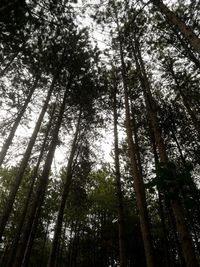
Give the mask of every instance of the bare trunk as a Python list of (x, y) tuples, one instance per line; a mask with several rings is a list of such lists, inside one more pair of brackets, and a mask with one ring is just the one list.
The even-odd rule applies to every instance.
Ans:
[(37, 230), (38, 223), (42, 207), (43, 206), (40, 206), (36, 208), (36, 212), (35, 212), (33, 221), (30, 226), (30, 231), (26, 246), (24, 253), (23, 261), (21, 266), (24, 267), (28, 267), (32, 249), (34, 244), (34, 240)]
[(13, 139), (13, 138), (18, 127), (22, 117), (24, 114), (32, 96), (38, 84), (39, 77), (38, 76), (35, 80), (35, 81), (30, 90), (26, 100), (15, 121), (5, 142), (3, 145), (3, 146), (0, 153), (0, 166), (1, 166), (3, 162), (9, 148), (12, 143)]
[[(51, 166), (54, 154), (57, 144), (59, 131), (62, 121), (66, 103), (68, 92), (67, 88), (66, 88), (59, 114), (53, 133), (53, 135), (52, 139), (44, 166), (43, 171), (40, 178), (39, 177), (39, 182), (36, 189), (35, 197), (31, 206), (30, 209), (27, 220), (25, 224), (21, 240), (20, 240), (15, 260), (13, 267), (20, 267), (22, 263), (26, 249), (27, 244), (30, 234), (33, 223), (34, 221), (35, 228), (37, 227), (39, 215), (40, 215), (41, 207), (44, 201), (46, 189), (47, 187), (49, 174), (51, 169)], [(68, 87), (72, 83), (70, 79)], [(35, 233), (36, 232), (32, 229), (33, 233)], [(32, 240), (34, 239), (33, 237)]]
[(153, 247), (150, 230), (148, 215), (146, 201), (144, 185), (140, 170), (138, 167), (138, 162), (136, 154), (136, 149), (135, 145), (133, 141), (130, 111), (128, 92), (128, 88), (126, 80), (126, 69), (124, 61), (123, 51), (121, 41), (120, 39), (120, 52), (121, 60), (122, 76), (124, 89), (125, 103), (126, 122), (126, 126), (128, 142), (129, 152), (131, 164), (131, 167), (134, 179), (134, 186), (136, 197), (137, 206), (139, 211), (140, 224), (143, 240), (146, 258), (147, 266), (150, 267), (154, 267), (155, 265), (154, 252)]
[(62, 194), (61, 201), (57, 218), (52, 246), (51, 252), (50, 254), (48, 266), (51, 267), (56, 267), (56, 262), (57, 250), (62, 228), (62, 224), (66, 202), (68, 196), (72, 178), (72, 166), (77, 147), (77, 140), (80, 129), (81, 115), (81, 110), (80, 112), (75, 133), (74, 138), (71, 149), (70, 155), (67, 166), (67, 172), (66, 174), (64, 188)]
[(166, 18), (169, 24), (173, 25), (171, 26), (176, 26), (182, 34), (194, 49), (199, 53), (200, 53), (200, 40), (192, 30), (189, 26), (188, 26), (173, 12), (160, 0), (151, 0), (151, 1), (160, 11)]
[(11, 212), (15, 199), (18, 190), (22, 180), (25, 171), (34, 145), (42, 122), (48, 106), (54, 87), (55, 81), (55, 77), (52, 82), (51, 86), (49, 90), (42, 109), (38, 119), (34, 130), (22, 160), (20, 164), (19, 170), (15, 179), (15, 180), (10, 189), (10, 192), (8, 198), (1, 215), (0, 224), (0, 239), (1, 239), (7, 222)]
[(9, 254), (9, 260), (6, 266), (9, 267), (11, 267), (14, 259), (17, 248), (21, 233), (22, 228), (25, 221), (26, 216), (33, 191), (34, 186), (36, 178), (37, 178), (38, 170), (43, 156), (47, 140), (53, 118), (54, 113), (56, 105), (55, 103), (52, 112), (45, 135), (39, 157), (38, 158), (37, 164), (31, 177), (31, 185), (27, 196), (25, 205), (23, 211), (21, 215), (21, 218), (16, 230), (16, 232), (13, 243), (12, 244), (11, 250)]
[(125, 236), (124, 225), (124, 216), (123, 199), (123, 195), (121, 187), (121, 178), (120, 169), (119, 156), (118, 137), (118, 129), (117, 124), (118, 126), (118, 121), (117, 116), (118, 118), (117, 111), (117, 101), (116, 94), (117, 88), (116, 81), (114, 85), (113, 102), (113, 108), (114, 128), (114, 140), (115, 148), (114, 152), (115, 156), (115, 168), (116, 188), (117, 192), (118, 208), (118, 227), (119, 245), (120, 263), (120, 267), (125, 267), (127, 266), (126, 261), (125, 248), (125, 244), (124, 240)]

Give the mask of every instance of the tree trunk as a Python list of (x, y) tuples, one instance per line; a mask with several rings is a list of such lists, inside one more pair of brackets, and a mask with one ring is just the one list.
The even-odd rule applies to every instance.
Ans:
[(192, 30), (189, 26), (188, 26), (173, 12), (160, 0), (151, 0), (151, 1), (159, 10), (166, 18), (169, 24), (173, 25), (171, 26), (176, 26), (182, 34), (194, 49), (199, 53), (200, 53), (200, 40)]
[[(28, 267), (32, 249), (34, 243), (34, 239), (37, 231), (38, 222), (39, 220), (42, 207), (43, 206), (39, 206), (38, 208), (37, 206), (34, 216), (33, 221), (31, 222), (29, 235), (27, 240), (26, 247), (23, 253), (24, 253), (22, 265), (19, 265), (23, 267)], [(21, 245), (20, 243), (19, 248)], [(28, 231), (27, 232), (28, 234)]]
[(117, 104), (117, 100), (116, 96), (117, 88), (116, 81), (114, 80), (113, 104), (113, 108), (114, 128), (114, 142), (115, 150), (114, 148), (115, 162), (115, 172), (116, 186), (118, 205), (118, 227), (119, 245), (120, 263), (120, 267), (125, 267), (127, 266), (126, 261), (125, 248), (125, 244), (124, 237), (125, 239), (124, 222), (124, 214), (123, 199), (123, 195), (121, 187), (121, 179), (120, 168), (119, 157), (118, 136), (118, 129), (117, 125), (118, 125)]
[(26, 100), (17, 117), (15, 120), (15, 121), (5, 142), (3, 145), (3, 146), (0, 153), (0, 166), (1, 166), (3, 162), (9, 148), (12, 143), (13, 138), (21, 120), (21, 119), (25, 112), (27, 107), (30, 102), (30, 100), (38, 84), (39, 78), (40, 77), (36, 77), (35, 81), (30, 90)]
[(6, 203), (2, 212), (1, 218), (0, 221), (0, 240), (1, 240), (4, 230), (10, 214), (12, 210), (13, 204), (15, 200), (16, 195), (20, 185), (30, 157), (32, 150), (33, 147), (35, 143), (36, 139), (38, 133), (45, 114), (54, 88), (54, 85), (56, 81), (55, 76), (50, 87), (50, 88), (46, 97), (45, 102), (42, 109), (36, 124), (30, 140), (22, 160), (20, 164), (19, 170), (15, 179), (15, 180), (10, 189), (10, 192)]
[[(146, 258), (147, 266), (150, 267), (154, 267), (155, 265), (154, 252), (153, 247), (150, 230), (148, 215), (147, 208), (143, 178), (141, 175), (140, 169), (138, 167), (138, 162), (136, 154), (136, 149), (135, 145), (133, 141), (130, 111), (128, 92), (128, 88), (126, 78), (126, 70), (123, 53), (122, 42), (120, 37), (120, 49), (121, 67), (122, 75), (124, 90), (125, 103), (126, 127), (128, 142), (129, 152), (131, 164), (131, 167), (134, 179), (134, 186), (136, 197), (137, 206), (139, 211), (140, 224), (141, 230), (144, 246)], [(118, 29), (119, 31), (119, 26)]]
[[(144, 95), (147, 110), (151, 123), (155, 138), (156, 144), (157, 145), (160, 159), (161, 162), (167, 164), (168, 162), (168, 158), (166, 148), (162, 136), (158, 121), (156, 109), (155, 102), (152, 96), (149, 82), (147, 77), (145, 67), (141, 55), (139, 47), (139, 43), (135, 39), (136, 43), (135, 50), (134, 52), (138, 70), (139, 74), (140, 72), (141, 83)], [(185, 218), (183, 208), (179, 200), (178, 195), (176, 199), (172, 199), (170, 203), (171, 205), (174, 216), (175, 217), (176, 227), (178, 234), (179, 239), (183, 252), (187, 267), (194, 267), (198, 266), (197, 260), (195, 254), (192, 240)], [(173, 192), (176, 188), (172, 188)]]
[(56, 106), (56, 102), (53, 107), (53, 109), (50, 118), (45, 134), (45, 136), (43, 142), (38, 159), (37, 164), (31, 177), (31, 185), (27, 196), (25, 205), (23, 211), (21, 215), (20, 221), (17, 227), (14, 239), (12, 244), (10, 253), (9, 254), (9, 258), (8, 262), (6, 266), (9, 267), (11, 267), (14, 259), (17, 248), (21, 233), (22, 228), (25, 221), (26, 216), (28, 208), (33, 192), (34, 185), (36, 180), (39, 168), (44, 152), (48, 137), (48, 136), (51, 126), (52, 121)]
[(54, 236), (52, 246), (51, 252), (50, 254), (48, 266), (51, 267), (56, 267), (56, 263), (57, 249), (61, 232), (62, 228), (62, 224), (66, 202), (68, 196), (72, 178), (72, 168), (73, 162), (77, 147), (77, 140), (80, 129), (81, 117), (81, 111), (80, 111), (75, 133), (73, 141), (69, 158), (67, 166), (67, 171), (65, 179), (64, 188), (62, 194), (61, 201), (58, 213), (57, 220), (55, 228)]
[[(48, 235), (50, 223), (50, 219), (47, 219), (47, 223), (45, 231), (45, 239), (43, 240), (42, 253), (41, 252), (42, 256), (41, 263), (41, 267), (42, 267), (44, 266), (46, 261), (45, 262), (46, 255), (47, 257), (46, 246), (47, 248)], [(26, 264), (23, 265), (26, 266)]]
[[(67, 87), (64, 94), (64, 95), (62, 104), (59, 113), (57, 121), (54, 129), (53, 134), (52, 140), (49, 147), (49, 151), (47, 155), (43, 170), (41, 175), (39, 179), (39, 182), (37, 186), (35, 196), (32, 205), (31, 205), (27, 220), (25, 224), (21, 240), (20, 240), (16, 255), (15, 261), (13, 265), (13, 267), (20, 267), (22, 263), (27, 244), (30, 234), (33, 223), (34, 221), (34, 227), (36, 228), (38, 223), (39, 215), (40, 215), (41, 207), (44, 201), (46, 189), (47, 187), (49, 174), (51, 169), (51, 166), (54, 154), (57, 144), (59, 131), (62, 121), (65, 110), (66, 103), (68, 92)], [(72, 80), (71, 77), (68, 86), (69, 87), (71, 83)], [(35, 231), (33, 228), (32, 231), (35, 235)], [(32, 241), (35, 238), (31, 238)]]

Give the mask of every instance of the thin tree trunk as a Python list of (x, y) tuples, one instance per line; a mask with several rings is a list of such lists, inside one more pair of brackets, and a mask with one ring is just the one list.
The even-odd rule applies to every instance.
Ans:
[(17, 227), (15, 236), (14, 240), (12, 244), (11, 250), (9, 254), (9, 260), (6, 266), (9, 267), (11, 267), (14, 259), (17, 248), (21, 233), (22, 228), (25, 221), (26, 216), (28, 208), (33, 192), (34, 185), (36, 180), (39, 168), (44, 152), (48, 137), (51, 126), (52, 121), (56, 106), (56, 103), (55, 103), (52, 110), (49, 122), (47, 128), (45, 132), (45, 135), (38, 159), (37, 164), (31, 177), (31, 185), (27, 196), (26, 201), (21, 217), (20, 221)]
[(47, 255), (45, 254), (47, 254), (46, 251), (46, 247), (48, 239), (48, 235), (50, 222), (50, 219), (47, 219), (47, 223), (45, 231), (45, 239), (43, 240), (42, 253), (41, 252), (42, 256), (41, 263), (41, 267), (43, 267), (45, 264), (45, 259)]
[[(66, 89), (64, 95), (62, 104), (60, 109), (59, 114), (53, 133), (52, 141), (51, 141), (49, 149), (41, 176), (40, 176), (38, 185), (37, 186), (35, 196), (32, 205), (31, 205), (27, 220), (25, 224), (23, 232), (22, 237), (19, 243), (18, 248), (16, 255), (15, 261), (13, 267), (20, 267), (22, 263), (26, 249), (28, 240), (30, 236), (31, 229), (34, 221), (34, 227), (37, 228), (38, 221), (41, 210), (41, 207), (44, 201), (46, 189), (47, 187), (49, 174), (51, 169), (51, 166), (54, 154), (57, 144), (59, 131), (62, 121), (65, 110), (66, 103), (68, 92), (67, 88)], [(69, 83), (67, 87), (68, 87), (70, 86), (72, 80), (70, 77)], [(32, 231), (35, 234), (36, 231), (33, 228)], [(31, 238), (32, 241), (35, 238)]]
[(182, 34), (194, 49), (199, 53), (200, 53), (200, 40), (192, 30), (189, 26), (188, 26), (173, 12), (160, 0), (151, 0), (151, 1), (159, 10), (166, 18), (169, 24), (173, 26), (176, 26)]
[(62, 240), (59, 253), (58, 257), (59, 255), (59, 262), (60, 262), (57, 266), (57, 267), (62, 266), (63, 266), (63, 261), (64, 263), (63, 258), (66, 256), (62, 255), (65, 253), (63, 253), (66, 246), (65, 247), (66, 232), (67, 225), (67, 221), (66, 220), (64, 226), (62, 236), (61, 242)]
[(70, 232), (69, 240), (68, 251), (68, 266), (71, 267), (72, 263), (71, 265), (72, 260), (72, 256), (73, 244), (72, 240), (73, 226), (73, 222), (71, 223)]
[(117, 104), (117, 100), (116, 96), (117, 88), (116, 82), (114, 80), (113, 104), (113, 108), (114, 128), (114, 142), (115, 150), (114, 148), (115, 160), (115, 168), (116, 188), (117, 192), (118, 208), (118, 227), (119, 245), (120, 263), (120, 267), (125, 267), (127, 266), (126, 262), (125, 247), (124, 237), (125, 239), (124, 222), (124, 214), (123, 199), (123, 195), (121, 185), (121, 175), (120, 170), (119, 155), (118, 134), (118, 129), (117, 125), (118, 125)]
[(51, 85), (45, 100), (45, 102), (42, 109), (36, 124), (30, 140), (22, 160), (20, 164), (19, 170), (16, 177), (14, 182), (11, 186), (9, 195), (6, 203), (4, 207), (1, 215), (0, 224), (0, 240), (1, 240), (4, 230), (13, 206), (17, 192), (21, 183), (25, 171), (34, 145), (41, 125), (48, 106), (54, 87), (54, 85), (56, 81), (55, 76), (54, 78)]
[(72, 178), (72, 168), (73, 162), (77, 147), (77, 140), (80, 129), (81, 117), (81, 111), (80, 111), (75, 133), (73, 141), (69, 158), (67, 166), (67, 171), (65, 179), (64, 188), (62, 194), (61, 201), (58, 213), (55, 229), (54, 235), (51, 252), (50, 254), (48, 266), (51, 267), (55, 267), (56, 265), (57, 248), (58, 246), (60, 236), (62, 228), (62, 224), (66, 202), (68, 196)]
[(175, 142), (179, 153), (183, 164), (186, 168), (186, 161), (184, 156), (182, 152), (182, 150), (179, 143), (175, 133), (174, 128), (176, 127), (175, 124), (174, 122), (171, 128), (172, 138), (173, 138)]
[[(137, 63), (138, 69), (140, 73), (141, 82), (145, 100), (146, 104), (147, 111), (149, 115), (152, 126), (154, 132), (156, 144), (157, 145), (160, 159), (161, 162), (167, 164), (168, 162), (168, 158), (165, 145), (162, 137), (161, 132), (158, 121), (155, 103), (151, 94), (150, 85), (147, 77), (146, 72), (142, 58), (140, 53), (138, 41), (134, 53), (135, 55), (135, 59)], [(172, 208), (176, 223), (176, 227), (178, 234), (179, 239), (183, 252), (187, 267), (194, 267), (199, 266), (195, 255), (194, 248), (190, 232), (188, 228), (187, 224), (185, 220), (184, 211), (178, 196), (176, 199), (172, 199), (170, 203)], [(173, 187), (172, 190), (176, 190)]]
[[(140, 224), (143, 240), (146, 258), (147, 266), (150, 267), (154, 267), (155, 263), (153, 245), (151, 236), (148, 216), (146, 200), (145, 193), (143, 178), (141, 175), (140, 169), (138, 167), (138, 162), (136, 154), (136, 149), (135, 145), (133, 141), (130, 111), (128, 92), (128, 88), (126, 78), (126, 69), (124, 60), (122, 44), (120, 39), (120, 53), (121, 61), (122, 75), (124, 90), (125, 104), (126, 122), (126, 126), (128, 142), (129, 152), (131, 164), (131, 168), (133, 173), (134, 181), (134, 185), (136, 197), (137, 206), (139, 211)], [(118, 29), (119, 31), (119, 26)]]
[(3, 146), (0, 153), (0, 166), (1, 166), (3, 162), (9, 148), (12, 143), (13, 139), (13, 138), (21, 120), (21, 119), (25, 112), (27, 107), (30, 102), (30, 100), (38, 84), (39, 78), (40, 77), (36, 77), (35, 81), (30, 90), (26, 100), (15, 121), (5, 142), (3, 145)]
[(138, 130), (137, 128), (135, 116), (135, 111), (132, 103), (130, 104), (131, 106), (131, 111), (132, 115), (131, 113), (132, 130), (135, 142), (134, 141), (135, 145), (135, 150), (136, 156), (138, 163), (138, 168), (140, 172), (140, 175), (143, 176), (142, 166), (140, 153), (140, 149), (138, 139), (138, 134), (137, 130)]
[(33, 221), (30, 226), (30, 230), (29, 235), (27, 242), (26, 248), (25, 248), (23, 260), (22, 265), (19, 265), (23, 267), (28, 267), (32, 249), (34, 244), (34, 240), (37, 230), (38, 223), (40, 216), (42, 208), (42, 206), (38, 206), (40, 207), (37, 207), (34, 216)]

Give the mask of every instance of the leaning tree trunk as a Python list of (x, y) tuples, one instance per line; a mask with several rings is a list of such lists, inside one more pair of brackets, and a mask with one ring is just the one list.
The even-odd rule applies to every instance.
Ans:
[[(136, 154), (136, 148), (133, 139), (132, 135), (132, 131), (130, 111), (128, 91), (127, 81), (126, 74), (126, 68), (124, 60), (123, 50), (121, 38), (120, 39), (120, 54), (121, 62), (122, 78), (124, 89), (125, 105), (126, 127), (128, 142), (129, 152), (131, 164), (131, 168), (133, 173), (134, 181), (134, 186), (136, 197), (137, 206), (139, 211), (140, 224), (141, 230), (144, 246), (147, 265), (149, 267), (154, 267), (155, 265), (154, 252), (152, 240), (150, 230), (147, 208), (145, 192), (143, 178), (141, 174), (140, 168), (138, 168), (138, 162)], [(118, 31), (120, 34), (119, 26)]]
[[(147, 77), (145, 68), (143, 60), (140, 51), (139, 47), (139, 43), (135, 39), (136, 43), (134, 53), (140, 78), (147, 110), (150, 120), (152, 128), (154, 133), (156, 145), (158, 149), (160, 160), (162, 163), (166, 164), (169, 162), (165, 145), (162, 137), (161, 130), (159, 126), (155, 101), (152, 96), (149, 82)], [(190, 232), (187, 225), (184, 214), (184, 211), (178, 196), (176, 198), (171, 200), (170, 202), (175, 219), (177, 232), (178, 232), (179, 241), (182, 248), (187, 267), (197, 267), (198, 263), (195, 255), (194, 248)], [(173, 192), (175, 189), (172, 188)]]
[(4, 143), (0, 152), (0, 166), (1, 166), (3, 162), (9, 148), (12, 143), (13, 139), (13, 138), (21, 120), (21, 119), (25, 112), (27, 107), (30, 102), (30, 100), (38, 84), (39, 77), (36, 77), (35, 81), (30, 90), (24, 104), (19, 113), (12, 127), (11, 128), (10, 132), (7, 138)]
[(41, 125), (48, 106), (54, 87), (55, 81), (56, 83), (56, 79), (54, 76), (54, 78), (51, 85), (45, 100), (45, 102), (42, 109), (36, 124), (30, 140), (21, 162), (20, 165), (17, 175), (14, 182), (11, 186), (8, 198), (2, 212), (0, 222), (0, 240), (1, 240), (4, 230), (12, 209), (15, 199), (18, 190), (22, 180), (25, 171), (34, 145)]
[[(34, 229), (32, 229), (33, 222), (34, 222), (34, 226), (36, 229), (38, 223), (39, 215), (40, 215), (41, 207), (44, 201), (46, 189), (47, 187), (49, 174), (51, 169), (52, 159), (53, 161), (54, 154), (58, 141), (58, 136), (60, 127), (62, 122), (65, 109), (68, 92), (67, 87), (64, 94), (64, 95), (62, 104), (59, 113), (57, 121), (54, 129), (53, 134), (52, 140), (49, 147), (49, 151), (47, 155), (42, 173), (37, 186), (35, 196), (32, 204), (30, 208), (30, 212), (28, 214), (27, 220), (24, 227), (21, 240), (20, 240), (16, 254), (15, 263), (14, 261), (13, 267), (20, 267), (23, 261), (24, 256), (25, 254), (26, 248), (31, 231), (35, 233)], [(71, 83), (72, 79), (70, 78), (68, 86), (69, 87)], [(34, 238), (30, 239), (34, 241)], [(38, 215), (35, 217), (36, 213)]]
[(29, 190), (21, 217), (18, 225), (16, 231), (15, 235), (11, 248), (9, 255), (8, 262), (6, 266), (9, 267), (11, 267), (14, 259), (17, 248), (21, 233), (22, 228), (25, 221), (26, 216), (33, 191), (39, 168), (45, 149), (46, 146), (49, 133), (53, 119), (54, 114), (56, 106), (56, 102), (53, 107), (47, 128), (45, 132), (45, 135), (38, 159), (37, 163), (31, 176), (31, 184)]
[(188, 26), (173, 12), (160, 0), (151, 0), (151, 1), (159, 10), (166, 18), (166, 19), (170, 25), (175, 26), (177, 27), (182, 34), (194, 49), (199, 53), (200, 53), (200, 40), (197, 36), (192, 30), (189, 26)]
[(118, 125), (117, 104), (117, 99), (116, 95), (117, 91), (117, 85), (115, 79), (114, 82), (114, 86), (113, 91), (114, 89), (113, 96), (113, 109), (114, 129), (114, 150), (115, 160), (114, 158), (115, 164), (115, 172), (116, 186), (118, 205), (118, 229), (119, 245), (120, 263), (120, 267), (125, 267), (127, 266), (126, 262), (125, 247), (125, 238), (124, 217), (123, 195), (121, 185), (121, 175), (120, 171), (119, 154), (118, 133)]
[(67, 198), (69, 193), (72, 177), (72, 168), (73, 162), (77, 147), (77, 141), (78, 135), (80, 131), (81, 115), (81, 111), (80, 111), (75, 133), (73, 141), (69, 158), (67, 166), (67, 171), (65, 179), (64, 188), (62, 194), (61, 201), (58, 213), (57, 218), (53, 240), (51, 252), (50, 254), (48, 266), (51, 267), (56, 267), (56, 263), (57, 251), (58, 246), (62, 228), (62, 224), (64, 213), (65, 206)]

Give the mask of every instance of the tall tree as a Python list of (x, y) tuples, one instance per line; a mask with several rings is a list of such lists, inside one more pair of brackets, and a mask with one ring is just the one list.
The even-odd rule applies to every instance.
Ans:
[(72, 174), (73, 170), (72, 171), (73, 163), (74, 159), (77, 148), (77, 141), (80, 130), (81, 116), (82, 113), (80, 109), (80, 111), (73, 140), (70, 154), (68, 162), (67, 167), (66, 175), (64, 183), (64, 187), (61, 198), (61, 201), (56, 222), (54, 235), (51, 252), (50, 255), (48, 267), (52, 267), (56, 266), (56, 258), (58, 251), (57, 252), (58, 248), (59, 239), (61, 234), (64, 212), (66, 201), (68, 196), (72, 178)]
[(120, 262), (120, 267), (124, 267), (127, 266), (126, 260), (125, 245), (125, 235), (124, 212), (123, 195), (121, 181), (120, 165), (119, 156), (119, 151), (118, 130), (118, 119), (117, 98), (117, 84), (115, 72), (116, 72), (114, 67), (112, 71), (113, 73), (112, 77), (113, 81), (112, 100), (113, 111), (114, 131), (114, 151), (115, 159), (114, 157), (115, 164), (115, 168), (116, 186), (118, 205), (118, 220), (119, 242)]
[[(164, 142), (162, 136), (157, 117), (155, 101), (152, 96), (151, 91), (143, 61), (141, 56), (139, 43), (136, 43), (135, 50), (137, 49), (137, 56), (135, 51), (135, 59), (138, 65), (138, 70), (141, 74), (140, 73), (141, 82), (144, 92), (144, 96), (148, 113), (150, 118), (151, 124), (154, 132), (156, 144), (157, 145), (161, 163), (166, 164), (169, 162)], [(179, 198), (178, 197), (171, 200), (171, 204), (173, 212), (176, 222), (176, 226), (179, 236), (180, 243), (182, 248), (185, 259), (187, 266), (198, 266), (195, 254), (192, 239), (184, 215), (184, 211)], [(177, 194), (177, 188), (171, 187), (172, 193)], [(176, 176), (175, 172), (173, 176)]]

